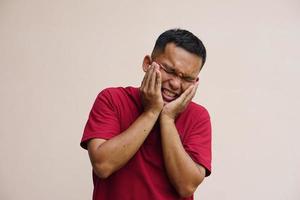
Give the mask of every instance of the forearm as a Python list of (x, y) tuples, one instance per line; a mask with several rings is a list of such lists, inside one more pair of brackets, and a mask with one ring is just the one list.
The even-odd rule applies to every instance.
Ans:
[(100, 178), (105, 178), (126, 164), (134, 155), (138, 150), (150, 132), (154, 125), (157, 120), (159, 113), (143, 112), (136, 120), (128, 129), (116, 136), (106, 141), (95, 149), (93, 155), (91, 156), (92, 160), (93, 167), (97, 174)]
[(164, 161), (169, 179), (179, 194), (183, 197), (187, 197), (192, 195), (196, 189), (198, 185), (203, 181), (204, 175), (200, 170), (196, 164), (186, 152), (183, 146), (174, 122), (175, 121), (168, 118), (161, 117), (160, 120), (162, 145)]

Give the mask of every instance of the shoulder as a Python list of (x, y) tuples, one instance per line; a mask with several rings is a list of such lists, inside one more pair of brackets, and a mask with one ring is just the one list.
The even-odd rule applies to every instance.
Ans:
[(108, 105), (112, 106), (119, 105), (123, 107), (127, 105), (128, 104), (134, 103), (138, 105), (140, 104), (140, 99), (139, 88), (129, 86), (127, 87), (110, 87), (106, 88), (99, 92), (98, 97), (97, 95), (96, 101), (100, 101), (104, 102)]
[(210, 115), (207, 109), (203, 106), (194, 102), (190, 102), (190, 103), (186, 109), (185, 112), (188, 116), (192, 116), (203, 119), (210, 119)]
[(126, 95), (133, 95), (138, 92), (138, 88), (133, 87), (129, 86), (130, 87), (109, 87), (102, 90), (98, 93), (97, 98), (112, 98), (114, 99), (119, 97), (119, 98)]
[(104, 89), (99, 92), (98, 96), (105, 95), (112, 95), (125, 94), (136, 93), (138, 90), (139, 89), (131, 86), (127, 86), (129, 87), (109, 87)]
[(203, 125), (204, 124), (210, 124), (210, 115), (207, 109), (203, 106), (194, 102), (190, 102), (186, 109), (180, 114), (176, 120), (176, 125), (177, 123), (178, 127), (185, 127), (188, 129), (192, 128), (193, 127), (198, 127)]
[(100, 91), (98, 95), (98, 97), (105, 96), (110, 96), (116, 94), (123, 93), (121, 92), (125, 89), (122, 87), (110, 87), (106, 88)]

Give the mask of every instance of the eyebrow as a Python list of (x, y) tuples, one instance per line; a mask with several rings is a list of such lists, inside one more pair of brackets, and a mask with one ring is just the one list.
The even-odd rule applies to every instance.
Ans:
[(164, 67), (168, 68), (169, 69), (173, 69), (171, 70), (176, 71), (174, 67), (172, 66), (170, 66), (166, 64), (159, 64), (162, 65)]
[[(196, 77), (193, 77), (189, 75), (184, 74), (186, 73), (178, 72), (180, 73), (181, 73), (183, 78), (192, 79), (196, 79)], [(175, 67), (167, 65), (169, 64), (164, 64), (160, 63), (159, 64), (164, 66), (165, 67), (170, 68), (175, 72), (177, 72), (177, 69), (176, 71)]]

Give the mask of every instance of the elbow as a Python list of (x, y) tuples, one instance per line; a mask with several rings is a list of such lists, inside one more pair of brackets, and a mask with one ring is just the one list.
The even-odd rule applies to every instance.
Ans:
[(182, 186), (179, 188), (177, 188), (177, 191), (180, 197), (183, 198), (187, 198), (193, 195), (197, 187), (189, 186)]
[(92, 164), (94, 173), (101, 179), (105, 179), (109, 177), (112, 173), (112, 171), (109, 166), (108, 166), (104, 163), (94, 163)]
[(200, 177), (202, 178), (199, 177), (199, 179), (194, 180), (193, 184), (192, 182), (184, 184), (181, 184), (177, 185), (176, 189), (177, 191), (180, 196), (180, 197), (185, 198), (192, 196), (196, 190), (199, 185), (200, 185), (204, 178)]

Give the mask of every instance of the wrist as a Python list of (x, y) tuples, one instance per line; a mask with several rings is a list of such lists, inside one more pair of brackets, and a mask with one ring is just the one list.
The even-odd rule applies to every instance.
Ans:
[(161, 111), (157, 109), (149, 109), (144, 111), (144, 115), (149, 117), (152, 118), (158, 118), (160, 114)]
[(172, 117), (166, 114), (161, 113), (160, 116), (160, 118), (159, 119), (161, 124), (164, 123), (175, 123), (175, 118)]

